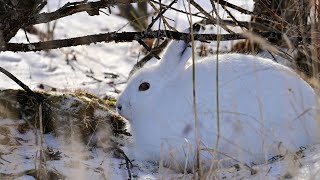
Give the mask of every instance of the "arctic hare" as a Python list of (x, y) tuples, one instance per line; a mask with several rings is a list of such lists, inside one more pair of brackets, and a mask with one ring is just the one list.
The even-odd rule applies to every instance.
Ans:
[[(300, 146), (316, 143), (318, 125), (316, 119), (316, 95), (312, 88), (294, 72), (286, 67), (267, 59), (250, 55), (232, 54), (218, 55), (219, 68), (220, 132), (220, 139), (217, 150), (219, 159), (230, 159), (234, 162), (251, 163), (263, 163), (273, 156), (299, 150)], [(158, 161), (162, 159), (166, 162), (173, 161), (184, 162), (186, 158), (190, 159), (194, 158), (196, 146), (193, 109), (192, 82), (192, 69), (190, 63), (186, 63), (191, 57), (191, 48), (183, 41), (173, 41), (168, 47), (160, 62), (150, 67), (144, 67), (132, 76), (117, 102), (117, 111), (130, 122), (136, 146), (136, 158), (142, 160)], [(216, 55), (196, 61), (196, 99), (199, 128), (199, 136), (203, 161), (210, 162), (217, 138), (216, 87)]]

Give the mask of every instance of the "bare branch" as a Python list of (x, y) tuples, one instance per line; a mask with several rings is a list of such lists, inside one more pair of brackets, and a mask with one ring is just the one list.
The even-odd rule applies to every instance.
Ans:
[[(177, 31), (174, 27), (173, 27), (167, 22), (166, 18), (165, 18), (162, 16), (160, 16), (160, 17), (166, 26), (172, 30)], [(161, 14), (160, 10), (149, 0), (146, 1), (149, 3), (149, 4), (154, 10), (156, 12), (159, 14)], [(169, 8), (171, 7), (169, 6), (168, 6)]]
[(30, 19), (29, 20), (26, 24), (27, 26), (29, 25), (33, 25), (43, 23), (47, 23), (61, 18), (75, 14), (81, 12), (88, 12), (89, 15), (98, 15), (99, 13), (99, 9), (121, 4), (128, 4), (133, 3), (140, 2), (143, 0), (99, 0), (101, 1), (92, 2), (88, 2), (84, 1), (78, 2), (68, 3), (59, 9), (53, 12), (47, 13), (43, 13), (36, 15)]
[[(232, 20), (225, 20), (221, 19), (221, 22), (226, 25), (235, 27), (240, 25), (237, 23), (239, 23), (243, 26), (248, 29), (252, 28), (257, 30), (264, 31), (276, 32), (280, 33), (280, 31), (274, 28), (269, 27), (264, 25), (260, 23), (251, 22), (241, 21), (236, 22)], [(203, 19), (203, 23), (206, 24), (212, 24), (216, 25), (217, 23), (216, 19), (210, 19), (205, 16), (203, 16), (198, 13), (196, 14), (192, 14), (192, 16), (198, 17)], [(160, 4), (159, 2), (152, 0), (150, 0), (151, 2), (156, 3), (164, 8), (168, 8), (180, 13), (186, 14), (190, 14), (189, 13), (178, 9), (173, 7), (169, 7), (169, 6), (164, 4)], [(269, 20), (256, 15), (253, 17), (258, 17), (261, 19)], [(249, 14), (253, 14), (252, 13), (253, 12), (247, 11), (250, 12)], [(213, 0), (215, 1), (217, 0)], [(270, 19), (269, 21), (271, 21)], [(222, 4), (222, 1), (221, 2)]]
[(234, 9), (242, 13), (250, 15), (257, 15), (252, 12), (247, 10), (235, 5), (223, 0), (212, 0), (214, 1), (222, 6), (226, 6), (230, 8)]
[[(65, 39), (56, 40), (40, 42), (32, 43), (3, 43), (0, 48), (0, 52), (3, 51), (23, 52), (36, 51), (55, 49), (65, 47), (75, 46), (82, 45), (88, 45), (93, 43), (104, 42), (113, 42), (111, 41), (120, 42), (125, 42), (138, 41), (139, 39), (152, 38), (166, 38), (178, 40), (190, 41), (190, 35), (187, 33), (182, 33), (174, 31), (166, 30), (158, 30), (156, 31), (130, 32), (123, 32), (119, 33), (115, 32), (91, 35), (80, 37)], [(220, 34), (220, 41), (227, 41), (232, 40), (247, 39), (244, 33), (237, 33), (233, 34)], [(200, 41), (215, 41), (217, 38), (217, 34), (195, 34), (193, 39)], [(262, 32), (258, 35), (269, 40), (273, 38), (281, 38), (282, 34), (280, 33)], [(303, 37), (295, 37), (290, 39), (292, 42), (299, 43)], [(310, 40), (310, 37), (305, 39)]]
[(38, 103), (42, 103), (43, 102), (43, 98), (42, 98), (31, 90), (31, 89), (16, 77), (5, 69), (1, 67), (0, 68), (0, 72), (2, 72), (4, 74), (16, 83), (25, 90), (28, 94), (36, 99)]
[(156, 55), (158, 56), (163, 50), (165, 48), (169, 42), (169, 40), (166, 40), (164, 41), (158, 46), (152, 49), (151, 52), (150, 52), (143, 58), (135, 64), (129, 73), (129, 77), (127, 78), (130, 78), (136, 71), (142, 67), (150, 60)]
[(159, 18), (163, 16), (163, 15), (168, 9), (172, 7), (172, 5), (176, 3), (178, 1), (176, 0), (173, 1), (169, 4), (167, 8), (166, 8), (160, 12), (158, 14), (156, 18), (152, 19), (152, 21), (148, 26), (146, 30), (151, 30), (151, 29), (154, 24)]
[[(40, 42), (32, 43), (5, 43), (0, 47), (0, 51), (12, 51), (14, 52), (23, 51), (21, 52), (36, 51), (54, 49), (65, 47), (81, 45), (88, 45), (93, 43), (102, 42), (113, 42), (111, 41), (120, 42), (129, 42), (141, 39), (150, 38), (164, 38), (166, 37), (172, 39), (190, 41), (190, 36), (186, 33), (182, 33), (174, 31), (166, 30), (160, 30), (158, 31), (131, 32), (123, 32), (119, 33), (113, 32), (108, 33), (91, 35), (80, 37), (65, 39), (56, 40)], [(195, 40), (204, 41), (213, 41), (217, 39), (217, 34), (195, 34)], [(225, 41), (239, 39), (245, 39), (245, 37), (241, 34), (227, 34), (221, 35), (221, 41)]]
[[(139, 44), (143, 46), (148, 52), (151, 52), (152, 49), (141, 39), (139, 39), (137, 40)], [(156, 54), (154, 54), (154, 58), (155, 56), (158, 60), (159, 59), (161, 58)]]
[(226, 25), (220, 22), (221, 18), (218, 16), (217, 15), (218, 19), (214, 18), (207, 12), (197, 3), (193, 0), (190, 0), (190, 3), (204, 15), (210, 20), (216, 24), (217, 24), (222, 27), (222, 28), (228, 32), (233, 34), (234, 32), (229, 29)]

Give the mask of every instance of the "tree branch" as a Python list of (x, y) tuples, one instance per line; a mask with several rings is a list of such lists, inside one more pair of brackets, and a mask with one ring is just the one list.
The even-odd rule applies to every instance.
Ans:
[[(120, 33), (114, 32), (99, 34), (85, 36), (73, 38), (64, 39), (48, 41), (31, 43), (6, 43), (2, 44), (0, 48), (0, 52), (3, 51), (23, 52), (36, 51), (47, 50), (52, 49), (56, 49), (64, 47), (83, 45), (88, 45), (93, 43), (104, 42), (113, 42), (111, 41), (120, 42), (129, 42), (136, 41), (140, 39), (151, 38), (166, 38), (178, 40), (190, 41), (190, 35), (187, 33), (182, 33), (174, 31), (166, 30), (158, 30), (156, 31), (130, 32), (122, 32)], [(237, 33), (233, 34), (220, 34), (220, 41), (226, 41), (233, 40), (246, 39), (243, 33)], [(194, 39), (200, 41), (215, 41), (217, 38), (217, 34), (195, 34)], [(282, 35), (279, 33), (264, 32), (259, 34), (261, 37), (268, 38), (277, 38)], [(302, 37), (297, 37), (291, 41), (296, 42)]]
[[(250, 15), (253, 17), (254, 17), (265, 20), (271, 22), (276, 23), (278, 22), (274, 20), (269, 17), (266, 17), (253, 12), (247, 10), (232, 4), (226, 1), (222, 0), (212, 0), (217, 3), (219, 3), (223, 8), (228, 7), (236, 10), (240, 12), (241, 13)], [(243, 21), (237, 21), (242, 25), (248, 29), (251, 28), (263, 31), (281, 32), (276, 29), (271, 27), (268, 27), (260, 23), (250, 22), (250, 23)], [(149, 0), (152, 2), (162, 6), (165, 8), (168, 8), (180, 13), (186, 14), (190, 14), (189, 13), (179, 9), (172, 7), (169, 8), (169, 6), (164, 4), (160, 4), (160, 3), (154, 0)], [(191, 15), (197, 17), (204, 19), (206, 22), (211, 21), (210, 23), (213, 24), (217, 24), (216, 20), (209, 19), (205, 16), (201, 16), (201, 15), (197, 13)], [(225, 24), (226, 25), (235, 27), (240, 25), (236, 22), (229, 20), (225, 20), (221, 19), (221, 22)]]
[(12, 74), (6, 70), (4, 68), (0, 67), (0, 72), (2, 72), (4, 74), (16, 83), (25, 90), (28, 94), (36, 99), (38, 103), (42, 103), (43, 101), (43, 99), (35, 93), (26, 85)]
[(221, 5), (222, 6), (226, 6), (230, 8), (234, 9), (242, 13), (250, 15), (257, 15), (252, 12), (247, 10), (235, 5), (224, 0), (212, 0), (215, 2)]
[(28, 21), (25, 25), (30, 26), (28, 25), (33, 25), (42, 23), (46, 23), (68, 16), (81, 12), (88, 12), (89, 15), (98, 15), (99, 13), (99, 9), (121, 4), (127, 4), (139, 2), (144, 1), (142, 0), (99, 0), (101, 1), (91, 2), (87, 2), (85, 1), (69, 3), (65, 4), (64, 6), (53, 12), (47, 13), (41, 13), (36, 15), (28, 20)]

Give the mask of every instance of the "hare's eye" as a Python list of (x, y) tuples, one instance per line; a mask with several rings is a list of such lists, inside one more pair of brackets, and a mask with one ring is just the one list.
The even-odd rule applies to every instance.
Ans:
[(149, 89), (150, 88), (150, 84), (146, 82), (144, 82), (140, 84), (139, 87), (139, 91), (145, 91)]

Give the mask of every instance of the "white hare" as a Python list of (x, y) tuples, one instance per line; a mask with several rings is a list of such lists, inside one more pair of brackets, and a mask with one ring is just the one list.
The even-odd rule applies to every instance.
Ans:
[[(219, 75), (220, 139), (217, 151), (220, 159), (232, 159), (232, 162), (240, 162), (248, 164), (266, 162), (268, 158), (288, 152), (295, 152), (302, 146), (318, 142), (317, 134), (318, 126), (316, 114), (316, 95), (312, 88), (294, 72), (288, 68), (270, 60), (250, 55), (232, 54), (219, 55)], [(166, 162), (183, 162), (186, 158), (190, 159), (194, 158), (196, 148), (193, 108), (192, 83), (192, 69), (190, 63), (186, 63), (191, 57), (191, 48), (183, 41), (173, 41), (168, 47), (162, 59), (155, 65), (141, 69), (132, 76), (127, 86), (117, 100), (117, 111), (130, 122), (136, 146), (136, 158), (142, 160), (158, 161), (162, 159)], [(216, 87), (216, 56), (196, 61), (196, 99), (199, 128), (199, 137), (202, 157), (204, 161), (210, 162), (217, 138)]]

